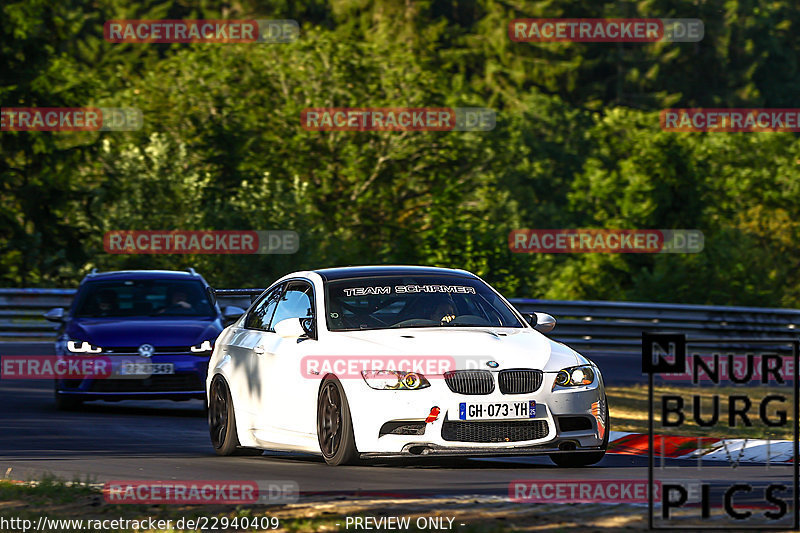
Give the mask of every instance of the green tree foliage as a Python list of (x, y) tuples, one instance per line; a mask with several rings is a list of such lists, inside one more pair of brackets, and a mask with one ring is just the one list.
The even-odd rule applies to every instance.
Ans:
[[(792, 2), (653, 0), (624, 1), (546, 0), (534, 2), (486, 0), (336, 0), (205, 2), (198, 7), (172, 0), (137, 3), (121, 0), (51, 2), (29, 0), (4, 4), (0, 44), (2, 106), (133, 106), (142, 110), (146, 122), (141, 131), (92, 133), (0, 132), (0, 285), (73, 286), (88, 269), (196, 267), (216, 286), (261, 286), (291, 270), (350, 264), (389, 263), (430, 264), (470, 269), (512, 295), (530, 297), (660, 301), (785, 306), (800, 305), (797, 198), (800, 187), (798, 140), (794, 134), (709, 134), (661, 132), (657, 112), (666, 107), (791, 107), (799, 81), (797, 32), (800, 12)], [(111, 44), (102, 39), (102, 23), (113, 18), (294, 18), (302, 24), (301, 40), (292, 44)], [(301, 235), (301, 248), (295, 255), (112, 255), (103, 251), (103, 233), (117, 229), (293, 229)], [(701, 229), (705, 234), (705, 250), (699, 254), (513, 254), (507, 246), (508, 231), (518, 228), (589, 228)], [(507, 37), (511, 19), (540, 17), (701, 18), (706, 36), (700, 43), (515, 43)], [(497, 110), (497, 127), (492, 132), (314, 132), (301, 127), (300, 112), (307, 107), (490, 107)]]
[[(244, 283), (261, 271), (261, 283), (291, 268), (315, 267), (323, 257), (329, 264), (350, 264), (364, 261), (415, 263), (461, 261), (487, 272), (492, 257), (505, 254), (505, 233), (513, 218), (514, 203), (497, 185), (504, 166), (497, 135), (479, 132), (315, 132), (301, 128), (300, 111), (310, 106), (365, 107), (471, 106), (475, 97), (465, 93), (456, 99), (447, 91), (446, 79), (397, 47), (339, 40), (321, 31), (296, 44), (280, 46), (207, 46), (181, 51), (142, 77), (139, 83), (118, 97), (125, 104), (142, 108), (148, 124), (121, 147), (106, 140), (103, 157), (84, 168), (85, 180), (104, 184), (90, 211), (103, 214), (86, 222), (99, 249), (101, 233), (109, 229), (294, 229), (303, 236), (303, 253), (291, 258), (267, 257), (239, 259), (238, 268), (216, 268), (207, 274), (220, 283)], [(106, 257), (104, 266), (141, 265), (142, 258)], [(199, 266), (221, 266), (220, 258), (191, 258)], [(464, 242), (473, 242), (470, 252), (460, 250)]]

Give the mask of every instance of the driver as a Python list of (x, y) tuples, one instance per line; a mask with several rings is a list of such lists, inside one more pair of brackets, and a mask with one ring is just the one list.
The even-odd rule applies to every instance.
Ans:
[(456, 318), (456, 311), (451, 299), (445, 296), (441, 296), (434, 299), (433, 310), (429, 317), (430, 320), (441, 323), (448, 323)]
[(188, 294), (183, 289), (178, 289), (173, 292), (171, 296), (170, 307), (176, 307), (186, 309), (192, 309), (192, 304), (188, 302)]
[(168, 291), (168, 304), (158, 312), (160, 314), (169, 311), (181, 311), (188, 310), (190, 311), (194, 309), (193, 305), (190, 303), (188, 293), (185, 289), (179, 287), (177, 288), (170, 288)]
[(108, 289), (103, 289), (97, 292), (95, 299), (95, 307), (98, 315), (107, 315), (116, 313), (118, 310), (118, 303), (116, 290)]

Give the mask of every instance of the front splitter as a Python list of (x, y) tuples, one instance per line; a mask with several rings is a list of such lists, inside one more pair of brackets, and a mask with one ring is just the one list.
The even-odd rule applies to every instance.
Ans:
[(558, 445), (564, 442), (575, 442), (573, 441), (562, 441), (554, 443), (549, 443), (545, 445), (500, 449), (492, 447), (449, 447), (436, 444), (413, 444), (404, 446), (400, 452), (389, 453), (385, 452), (373, 452), (361, 453), (361, 457), (365, 458), (396, 457), (452, 456), (497, 456), (532, 455), (593, 452), (603, 451), (602, 447), (581, 447), (567, 450), (559, 449)]

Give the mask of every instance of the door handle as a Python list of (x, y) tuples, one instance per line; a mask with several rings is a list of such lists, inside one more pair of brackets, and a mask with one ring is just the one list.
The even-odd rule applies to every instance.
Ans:
[(265, 352), (265, 350), (263, 346), (259, 345), (253, 349), (253, 352), (257, 355), (263, 355)]

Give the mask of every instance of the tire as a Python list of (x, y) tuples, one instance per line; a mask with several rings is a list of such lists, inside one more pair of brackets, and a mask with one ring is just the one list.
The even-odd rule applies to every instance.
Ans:
[(261, 455), (263, 450), (258, 449), (241, 447), (237, 433), (233, 404), (228, 386), (224, 378), (218, 376), (213, 379), (210, 389), (208, 405), (208, 418), (210, 439), (217, 455), (226, 456)]
[(601, 461), (605, 455), (608, 447), (610, 430), (609, 413), (607, 398), (604, 395), (605, 411), (605, 435), (600, 450), (596, 452), (584, 452), (568, 453), (550, 454), (549, 457), (557, 466), (567, 468), (574, 468), (590, 466), (595, 464)]
[(336, 377), (325, 378), (322, 384), (318, 395), (317, 412), (317, 434), (321, 452), (327, 464), (334, 466), (358, 463), (360, 455), (356, 447), (353, 428), (352, 420), (347, 399), (340, 382)]
[(83, 405), (83, 400), (78, 398), (63, 395), (59, 393), (57, 382), (54, 382), (54, 396), (56, 409), (62, 411), (73, 411), (78, 409)]

